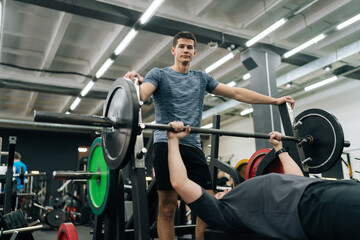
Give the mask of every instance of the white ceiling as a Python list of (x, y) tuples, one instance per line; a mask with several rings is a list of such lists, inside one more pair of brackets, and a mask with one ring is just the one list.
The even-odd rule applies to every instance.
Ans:
[[(241, 51), (232, 60), (210, 73), (219, 81), (225, 83), (236, 80), (239, 86), (247, 87), (249, 84), (241, 78), (247, 71), (240, 61), (241, 52), (245, 50), (245, 42), (281, 18), (291, 16), (286, 24), (262, 40), (255, 47), (281, 54), (324, 32), (330, 33), (325, 39), (282, 62), (277, 72), (279, 95), (292, 94), (295, 98), (302, 95), (304, 86), (331, 76), (334, 71), (338, 74), (342, 74), (341, 81), (359, 80), (360, 53), (360, 21), (340, 31), (332, 31), (338, 24), (360, 13), (360, 0), (319, 0), (299, 14), (293, 15), (297, 10), (313, 1), (284, 0), (166, 0), (151, 20), (144, 26), (131, 44), (118, 56), (113, 64), (73, 112), (74, 114), (102, 115), (102, 108), (107, 92), (115, 79), (122, 76), (129, 70), (135, 70), (144, 76), (152, 67), (164, 67), (172, 65), (173, 57), (170, 52), (173, 34), (181, 30), (192, 30), (199, 40), (197, 56), (192, 64), (192, 68), (203, 70), (217, 60), (229, 53), (228, 47), (232, 44)], [(80, 1), (60, 0), (2, 0), (1, 36), (0, 41), (0, 119), (33, 121), (33, 110), (65, 113), (84, 87), (88, 83), (135, 23), (141, 14), (150, 4), (151, 0), (110, 0), (96, 1), (84, 0)], [(206, 95), (204, 111), (229, 100)], [(143, 120), (149, 122), (154, 120), (152, 103), (148, 103), (143, 109)], [(231, 115), (240, 110), (241, 105), (222, 112), (223, 115)], [(332, 65), (331, 71), (324, 71), (324, 63)], [(218, 48), (209, 47), (208, 42), (218, 42)], [(344, 58), (328, 59), (335, 54), (337, 56), (344, 54)], [(287, 89), (283, 84), (290, 81), (294, 84)]]

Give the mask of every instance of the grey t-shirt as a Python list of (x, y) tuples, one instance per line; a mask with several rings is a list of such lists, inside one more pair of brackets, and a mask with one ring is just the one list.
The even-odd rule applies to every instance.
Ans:
[(286, 174), (278, 174), (273, 173), (252, 178), (242, 183), (225, 195), (222, 199), (218, 200), (204, 190), (202, 196), (195, 201), (189, 204), (189, 207), (203, 220), (210, 226), (220, 230), (234, 232), (242, 232), (251, 230), (257, 233), (268, 236), (281, 239), (307, 239), (300, 222), (298, 211), (298, 204), (305, 189), (309, 184), (321, 180), (317, 179)]
[[(182, 121), (185, 125), (189, 125), (195, 127), (201, 127), (202, 113), (205, 91), (212, 93), (211, 92), (220, 84), (213, 77), (200, 70), (191, 70), (185, 74), (174, 71), (169, 67), (160, 69), (158, 68), (151, 69), (145, 77), (144, 83), (148, 82), (154, 85), (156, 89), (152, 96), (154, 100), (155, 114), (156, 123), (161, 124), (167, 124), (172, 121)], [(201, 149), (200, 138), (200, 134), (188, 134), (190, 135), (180, 141), (180, 144), (195, 147)], [(167, 136), (165, 131), (161, 130), (155, 130), (154, 135), (154, 142), (167, 142)]]

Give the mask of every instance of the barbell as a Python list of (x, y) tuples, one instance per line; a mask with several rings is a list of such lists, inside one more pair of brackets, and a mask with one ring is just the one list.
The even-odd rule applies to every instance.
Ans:
[[(138, 98), (135, 86), (130, 80), (123, 78), (119, 78), (114, 83), (110, 89), (105, 102), (103, 116), (92, 116), (72, 114), (64, 114), (39, 111), (34, 111), (34, 121), (93, 126), (99, 126), (104, 128), (101, 134), (102, 140), (102, 147), (104, 154), (105, 161), (110, 169), (116, 169), (123, 168), (130, 159), (134, 151), (136, 137), (143, 129), (172, 130), (171, 125), (163, 124), (139, 123), (139, 111), (141, 104)], [(312, 147), (303, 147), (306, 158), (311, 158), (316, 157), (316, 165), (314, 169), (319, 165), (324, 166), (328, 162), (333, 162), (340, 157), (343, 147), (350, 144), (344, 140), (342, 128), (335, 116), (323, 110), (315, 109), (310, 109), (304, 114), (299, 114), (301, 116), (294, 126), (299, 129), (299, 133), (303, 137), (283, 136), (281, 140), (297, 142), (299, 147), (306, 145)], [(261, 133), (249, 133), (216, 129), (203, 128), (191, 126), (191, 133), (211, 134), (223, 136), (227, 136), (269, 139), (269, 134)], [(318, 148), (323, 150), (321, 151), (330, 154), (313, 154), (318, 152)], [(322, 138), (331, 138), (330, 140), (323, 141)], [(315, 111), (317, 114), (308, 114)]]
[(114, 198), (114, 191), (110, 190), (115, 186), (115, 170), (109, 169), (105, 161), (101, 142), (102, 142), (101, 138), (96, 138), (93, 142), (90, 149), (88, 158), (87, 167), (87, 171), (54, 171), (53, 174), (54, 179), (58, 180), (77, 179), (82, 179), (87, 180), (87, 193), (89, 201), (89, 204), (93, 213), (96, 215), (100, 215), (109, 208), (107, 207), (112, 205), (110, 203)]

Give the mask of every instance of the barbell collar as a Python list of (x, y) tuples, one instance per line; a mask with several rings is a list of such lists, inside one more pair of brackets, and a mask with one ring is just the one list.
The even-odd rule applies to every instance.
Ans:
[(91, 180), (95, 180), (100, 178), (100, 174), (98, 172), (94, 172), (76, 171), (54, 171), (53, 174), (54, 179), (59, 180), (78, 179), (84, 179)]

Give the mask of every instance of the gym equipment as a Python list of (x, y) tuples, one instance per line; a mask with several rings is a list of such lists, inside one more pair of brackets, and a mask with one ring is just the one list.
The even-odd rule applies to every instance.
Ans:
[(63, 223), (65, 222), (66, 218), (65, 214), (63, 210), (58, 208), (56, 208), (46, 213), (45, 217), (45, 221), (48, 225), (52, 227), (57, 228)]
[(341, 126), (336, 117), (330, 113), (320, 109), (308, 109), (299, 114), (295, 119), (298, 125), (293, 125), (297, 128), (299, 135), (311, 135), (314, 140), (314, 144), (304, 144), (303, 148), (306, 159), (310, 159), (306, 163), (310, 173), (318, 173), (326, 171), (333, 167), (340, 158), (343, 151), (344, 146), (350, 146), (349, 142), (344, 141), (344, 134)]
[(93, 142), (90, 149), (88, 160), (87, 168), (87, 172), (73, 171), (54, 171), (53, 174), (54, 178), (58, 180), (71, 179), (87, 179), (88, 198), (90, 206), (95, 215), (99, 215), (103, 213), (105, 209), (108, 204), (113, 198), (113, 191), (109, 190), (114, 188), (113, 187), (115, 180), (115, 176), (114, 171), (108, 168), (104, 159), (104, 155), (102, 149), (102, 142), (101, 138), (96, 138)]
[[(239, 171), (240, 177), (240, 183), (244, 181), (245, 181), (246, 170), (249, 160), (250, 159), (243, 159), (239, 161), (238, 162), (235, 166), (234, 168), (235, 168), (238, 173)], [(233, 180), (232, 187), (234, 188), (236, 186), (234, 181)]]
[(62, 223), (58, 231), (57, 238), (57, 240), (78, 240), (78, 236), (74, 225), (71, 223)]
[(279, 159), (275, 154), (275, 153), (274, 149), (264, 148), (266, 149), (261, 149), (257, 151), (251, 156), (247, 165), (245, 179), (247, 180), (253, 177), (263, 175), (269, 173), (284, 173), (284, 171), (281, 163)]
[(19, 239), (30, 240), (34, 240), (33, 235), (32, 237), (31, 231), (36, 230), (43, 228), (43, 226), (41, 225), (29, 226), (27, 223), (23, 213), (21, 209), (18, 210), (4, 215), (0, 214), (0, 227), (2, 230), (0, 233), (0, 239), (3, 239), (1, 235), (13, 234), (12, 236), (19, 234)]
[[(134, 151), (134, 143), (137, 135), (144, 129), (172, 130), (169, 125), (163, 124), (138, 123), (138, 119), (139, 107), (141, 104), (137, 98), (135, 86), (131, 81), (123, 78), (118, 78), (115, 82), (109, 92), (105, 104), (104, 117), (69, 114), (70, 115), (37, 111), (34, 112), (34, 120), (41, 122), (48, 122), (80, 125), (99, 126), (103, 127), (102, 135), (105, 160), (109, 168), (113, 169), (122, 168), (129, 161), (129, 157)], [(319, 148), (329, 153), (327, 159), (321, 158), (317, 161), (327, 161), (323, 164), (331, 163), (333, 159), (338, 159), (337, 151), (333, 151), (333, 149), (341, 149), (350, 143), (344, 141), (343, 133), (337, 141), (322, 141), (323, 136), (329, 135), (328, 131), (334, 132), (341, 127), (338, 121), (331, 120), (326, 118), (334, 118), (332, 114), (323, 115), (323, 121), (310, 121), (313, 119), (312, 115), (306, 114), (306, 116), (300, 114), (294, 126), (304, 130), (300, 130), (302, 137), (284, 136), (281, 138), (286, 141), (296, 141), (300, 147), (305, 146), (313, 146), (303, 148), (306, 156), (319, 156), (312, 152)], [(214, 135), (269, 139), (269, 135), (261, 133), (248, 133), (228, 131), (217, 129), (208, 129), (191, 127), (193, 133), (213, 134)], [(325, 123), (331, 123), (333, 127), (325, 128), (320, 127)], [(335, 133), (329, 133), (337, 137), (342, 133), (338, 131)], [(144, 153), (138, 152), (136, 155), (140, 159)], [(312, 132), (315, 128), (317, 131)]]

